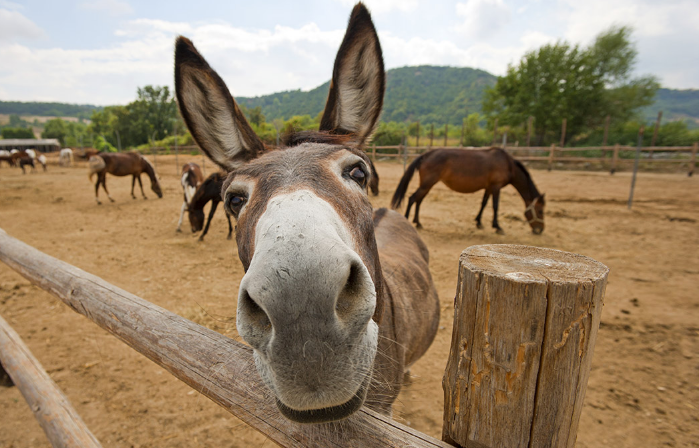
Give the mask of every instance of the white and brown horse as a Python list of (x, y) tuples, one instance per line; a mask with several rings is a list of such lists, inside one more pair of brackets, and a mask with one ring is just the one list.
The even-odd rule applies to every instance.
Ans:
[(201, 168), (195, 163), (190, 162), (183, 165), (181, 172), (181, 185), (183, 189), (184, 198), (176, 231), (181, 233), (181, 227), (185, 211), (187, 211), (192, 201), (192, 199), (197, 189), (204, 182), (204, 177)]
[(239, 257), (246, 272), (238, 291), (237, 328), (241, 337), (253, 347), (257, 370), (274, 397), (282, 414), (294, 421), (312, 423), (342, 420), (364, 405), (389, 414), (407, 368), (425, 353), (435, 336), (439, 319), (439, 302), (428, 267), (428, 250), (414, 229), (399, 213), (384, 209), (373, 211), (366, 189), (371, 180), (370, 161), (360, 148), (374, 129), (382, 107), (385, 79), (381, 48), (368, 11), (359, 3), (350, 16), (347, 32), (337, 55), (330, 90), (319, 132), (298, 133), (286, 139), (286, 147), (268, 151), (250, 127), (219, 75), (211, 68), (187, 38), (179, 37), (176, 44), (175, 69), (176, 92), (181, 113), (199, 146), (229, 174), (222, 191), (226, 211), (237, 219), (236, 237)]
[(123, 176), (132, 175), (132, 181), (131, 196), (135, 200), (134, 189), (136, 180), (138, 180), (143, 198), (147, 199), (143, 190), (142, 182), (140, 177), (142, 173), (146, 173), (149, 177), (151, 181), (151, 188), (159, 198), (162, 198), (162, 191), (153, 165), (145, 158), (139, 154), (134, 152), (126, 153), (106, 153), (102, 152), (89, 158), (89, 177), (91, 180), (93, 175), (97, 174), (98, 178), (95, 187), (95, 197), (97, 204), (101, 204), (98, 196), (99, 186), (101, 184), (110, 201), (114, 202), (109, 193), (106, 186), (106, 177), (107, 173), (117, 176)]

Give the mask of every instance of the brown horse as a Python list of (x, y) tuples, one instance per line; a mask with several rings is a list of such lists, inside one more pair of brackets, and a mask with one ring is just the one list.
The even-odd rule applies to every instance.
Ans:
[(246, 273), (238, 290), (237, 331), (253, 349), (257, 369), (282, 414), (293, 421), (315, 423), (345, 419), (365, 404), (387, 414), (400, 389), (405, 370), (425, 352), (435, 336), (439, 319), (439, 301), (428, 268), (428, 250), (410, 224), (396, 212), (383, 209), (373, 212), (366, 187), (371, 181), (370, 161), (361, 148), (376, 125), (382, 106), (385, 87), (385, 74), (379, 41), (368, 11), (360, 2), (352, 11), (347, 30), (336, 59), (328, 98), (319, 131), (294, 134), (286, 147), (268, 151), (253, 131), (220, 77), (207, 63), (187, 38), (177, 38), (175, 61), (175, 84), (180, 111), (195, 140), (211, 159), (229, 173), (222, 191), (226, 211), (237, 219), (236, 234), (238, 254)]
[(513, 185), (522, 197), (526, 206), (524, 214), (534, 233), (541, 234), (544, 229), (544, 215), (545, 197), (537, 189), (524, 165), (515, 159), (502, 149), (493, 147), (484, 150), (442, 149), (432, 150), (422, 155), (410, 164), (399, 183), (392, 199), (392, 206), (395, 210), (400, 207), (415, 169), (419, 169), (420, 179), (420, 187), (410, 196), (405, 216), (409, 218), (410, 209), (415, 203), (415, 215), (413, 221), (420, 229), (419, 212), (420, 204), (433, 186), (440, 181), (454, 191), (462, 193), (472, 193), (485, 188), (480, 210), (476, 218), (477, 227), (482, 229), (481, 216), (490, 196), (493, 196), (493, 226), (499, 234), (505, 233), (500, 227), (497, 220), (500, 190), (509, 184)]
[(11, 166), (19, 166), (21, 169), (23, 174), (26, 174), (25, 166), (31, 166), (32, 172), (36, 171), (35, 160), (29, 153), (23, 150), (13, 153), (10, 157), (10, 162), (9, 162)]
[(106, 186), (106, 177), (107, 173), (117, 176), (122, 176), (133, 175), (132, 181), (131, 196), (135, 200), (134, 189), (136, 180), (138, 180), (143, 198), (147, 199), (143, 190), (141, 178), (141, 174), (145, 172), (149, 177), (151, 181), (151, 188), (159, 198), (162, 198), (162, 191), (153, 166), (148, 160), (139, 154), (134, 152), (128, 153), (100, 153), (89, 158), (89, 177), (91, 180), (93, 175), (97, 174), (98, 178), (95, 187), (95, 197), (97, 204), (102, 204), (98, 198), (99, 185), (101, 184), (110, 201), (114, 203), (114, 199), (110, 196)]
[(181, 171), (181, 184), (183, 188), (184, 200), (181, 208), (181, 212), (176, 231), (181, 233), (181, 226), (184, 214), (187, 210), (197, 189), (202, 183), (204, 181), (204, 177), (200, 167), (195, 163), (189, 162), (191, 163), (184, 164)]

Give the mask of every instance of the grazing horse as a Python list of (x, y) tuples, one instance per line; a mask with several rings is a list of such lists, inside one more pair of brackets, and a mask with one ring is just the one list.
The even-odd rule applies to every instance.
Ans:
[(64, 148), (60, 150), (59, 157), (59, 165), (62, 166), (72, 166), (74, 162), (74, 158), (72, 149), (68, 148)]
[(188, 208), (197, 189), (200, 186), (204, 179), (203, 174), (199, 166), (195, 163), (191, 163), (184, 164), (181, 171), (181, 183), (184, 193), (184, 200), (181, 208), (181, 212), (176, 231), (181, 233), (181, 226), (185, 212)]
[(4, 161), (8, 163), (11, 167), (15, 166), (15, 162), (12, 157), (12, 155), (10, 151), (4, 150), (0, 150), (0, 162)]
[[(221, 194), (222, 187), (226, 178), (227, 174), (218, 172), (212, 174), (198, 187), (189, 204), (188, 212), (192, 232), (196, 232), (201, 230), (204, 224), (204, 208), (209, 201), (212, 203), (207, 222), (202, 233), (199, 238), (199, 241), (203, 241), (204, 237), (207, 233), (212, 219), (220, 202), (222, 201)], [(229, 214), (226, 213), (229, 229), (227, 239), (231, 240), (233, 229)]]
[(492, 226), (500, 234), (505, 233), (500, 227), (497, 220), (500, 190), (507, 185), (512, 184), (523, 198), (526, 208), (524, 214), (534, 233), (541, 234), (544, 229), (544, 212), (545, 200), (544, 195), (539, 193), (529, 173), (521, 162), (516, 160), (502, 149), (494, 147), (484, 150), (442, 149), (432, 150), (420, 156), (410, 164), (400, 181), (392, 199), (392, 206), (395, 210), (400, 207), (415, 169), (419, 169), (420, 177), (420, 187), (410, 196), (405, 216), (409, 218), (410, 209), (415, 203), (415, 215), (413, 221), (420, 229), (419, 212), (420, 204), (433, 186), (441, 180), (448, 188), (460, 193), (470, 193), (485, 189), (480, 210), (476, 218), (477, 227), (482, 229), (481, 216), (490, 196), (493, 195), (493, 219)]
[(40, 154), (36, 159), (42, 166), (43, 167), (43, 171), (46, 172), (47, 170), (47, 159), (45, 155), (44, 154)]
[(143, 198), (147, 199), (143, 190), (141, 178), (141, 174), (145, 172), (149, 177), (151, 181), (151, 189), (160, 198), (162, 198), (162, 191), (154, 168), (148, 160), (139, 154), (134, 152), (128, 153), (100, 153), (89, 158), (89, 177), (91, 181), (93, 175), (97, 174), (98, 178), (95, 187), (95, 197), (97, 204), (101, 204), (98, 196), (99, 186), (102, 185), (110, 201), (114, 203), (114, 199), (110, 196), (106, 186), (106, 177), (107, 173), (117, 176), (122, 176), (133, 175), (132, 181), (131, 196), (135, 200), (134, 189), (136, 180), (138, 180)]
[(435, 336), (439, 320), (439, 302), (428, 266), (428, 251), (415, 230), (399, 213), (384, 209), (373, 211), (366, 187), (371, 181), (370, 161), (361, 148), (374, 129), (381, 110), (385, 88), (385, 75), (380, 44), (368, 11), (360, 2), (354, 8), (335, 62), (328, 98), (318, 131), (294, 133), (285, 147), (268, 151), (252, 129), (223, 82), (186, 37), (177, 38), (174, 83), (181, 113), (197, 143), (216, 164), (229, 172), (222, 190), (226, 210), (237, 219), (236, 234), (238, 254), (246, 273), (240, 284), (237, 306), (237, 331), (253, 349), (256, 367), (282, 415), (293, 421), (313, 424), (348, 418), (364, 404), (387, 415), (400, 389), (406, 369), (425, 353)]

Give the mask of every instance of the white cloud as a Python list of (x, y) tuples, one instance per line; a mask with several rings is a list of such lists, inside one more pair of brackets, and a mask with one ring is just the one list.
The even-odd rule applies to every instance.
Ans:
[(467, 3), (456, 3), (456, 10), (457, 15), (464, 18), (462, 25), (458, 27), (458, 31), (462, 32), (468, 36), (478, 38), (486, 38), (492, 36), (510, 21), (511, 13), (509, 7), (504, 4), (503, 0), (467, 0)]
[[(372, 14), (383, 14), (397, 10), (403, 12), (407, 12), (414, 11), (418, 5), (418, 0), (364, 0), (363, 2)], [(338, 0), (343, 6), (352, 7), (357, 3), (357, 0)]]
[(113, 16), (119, 16), (131, 14), (134, 12), (132, 7), (128, 2), (120, 0), (91, 0), (79, 4), (84, 9), (104, 11)]
[(45, 35), (44, 31), (33, 22), (17, 11), (6, 9), (0, 9), (0, 42), (10, 41), (16, 38), (24, 38), (35, 39), (43, 37)]

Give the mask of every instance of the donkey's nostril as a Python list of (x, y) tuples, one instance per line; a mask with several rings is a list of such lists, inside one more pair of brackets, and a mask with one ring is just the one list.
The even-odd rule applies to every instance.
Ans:
[(238, 312), (244, 319), (249, 331), (253, 333), (251, 336), (256, 337), (261, 337), (271, 332), (272, 328), (271, 322), (267, 314), (249, 294), (247, 290), (243, 290), (239, 297)]
[(341, 320), (345, 320), (347, 317), (352, 315), (354, 310), (364, 302), (363, 297), (364, 293), (363, 288), (363, 271), (360, 265), (356, 261), (351, 264), (348, 276), (344, 286), (337, 299), (335, 308), (338, 316)]

